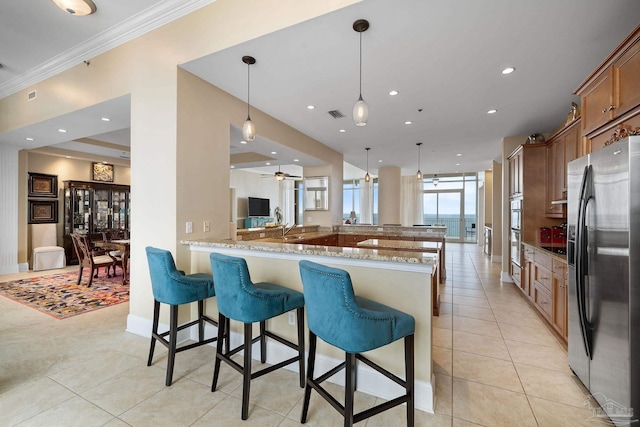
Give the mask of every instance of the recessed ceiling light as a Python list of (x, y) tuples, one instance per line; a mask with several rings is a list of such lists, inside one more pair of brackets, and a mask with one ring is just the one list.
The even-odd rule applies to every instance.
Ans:
[(340, 129), (339, 132), (344, 133), (347, 131), (344, 129)]
[(230, 168), (233, 169), (236, 167), (233, 165), (231, 165)]
[(64, 129), (58, 129), (58, 132), (65, 133), (68, 131)]
[(461, 153), (457, 153), (456, 156), (459, 157), (463, 155)]
[(315, 108), (315, 106), (313, 105), (307, 105), (307, 106), (306, 108), (310, 110), (316, 109)]
[(247, 144), (247, 141), (241, 140), (240, 143), (243, 144)]
[(382, 163), (384, 161), (380, 159), (379, 161), (378, 159), (378, 163)]
[(404, 123), (405, 125), (409, 125), (413, 123), (412, 121), (405, 121)]
[(294, 162), (299, 162), (299, 159), (293, 159)]
[(394, 96), (398, 95), (400, 93), (396, 90), (393, 90), (389, 92), (389, 95)]
[(34, 141), (34, 138), (30, 137), (29, 137), (24, 138), (28, 141)]
[(513, 67), (508, 67), (503, 70), (502, 69), (502, 74), (504, 74), (504, 75), (513, 73), (515, 70), (515, 68)]
[(71, 156), (65, 156), (65, 158), (70, 159), (71, 159)]
[(272, 164), (270, 162), (266, 162), (267, 167), (268, 166)]
[(273, 155), (276, 155), (278, 153), (275, 151), (271, 151), (272, 156)]
[(102, 117), (101, 120), (106, 122), (110, 122), (111, 120), (110, 118), (106, 117)]
[(491, 109), (487, 111), (487, 114), (493, 114), (497, 112), (497, 110), (495, 109)]
[(457, 163), (454, 165), (459, 166), (460, 166), (460, 163)]

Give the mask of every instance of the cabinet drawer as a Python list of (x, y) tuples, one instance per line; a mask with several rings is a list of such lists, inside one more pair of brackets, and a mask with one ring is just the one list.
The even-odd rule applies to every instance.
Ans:
[(535, 263), (543, 267), (548, 270), (552, 271), (552, 257), (549, 255), (540, 251), (535, 251), (534, 259)]
[(535, 305), (539, 308), (542, 314), (550, 320), (552, 316), (553, 309), (551, 295), (545, 288), (541, 287), (538, 283), (534, 282), (533, 287), (533, 301)]
[(537, 264), (534, 264), (534, 282), (538, 283), (541, 286), (547, 289), (548, 292), (551, 292), (552, 284), (551, 271)]
[(566, 271), (567, 265), (565, 262), (555, 259), (553, 259), (552, 262), (552, 274), (556, 276), (564, 279), (566, 275)]
[(523, 255), (524, 259), (527, 261), (533, 262), (534, 261), (535, 253), (536, 251), (531, 247), (525, 244), (523, 247), (524, 248)]

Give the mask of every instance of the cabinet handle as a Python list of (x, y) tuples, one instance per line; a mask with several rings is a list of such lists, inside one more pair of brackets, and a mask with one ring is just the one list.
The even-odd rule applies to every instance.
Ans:
[(617, 106), (615, 105), (610, 105), (607, 107), (603, 108), (602, 112), (603, 114), (613, 110), (617, 108)]

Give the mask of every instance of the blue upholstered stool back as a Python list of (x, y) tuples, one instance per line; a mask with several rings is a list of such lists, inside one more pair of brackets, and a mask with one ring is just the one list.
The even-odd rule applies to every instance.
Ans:
[(172, 254), (166, 250), (150, 247), (146, 247), (147, 258), (151, 277), (153, 295), (156, 300), (162, 303), (173, 305), (185, 304), (209, 298), (215, 295), (212, 277), (210, 275), (200, 274), (185, 276), (183, 272), (177, 270)]
[(414, 333), (415, 322), (412, 316), (370, 300), (355, 296), (350, 276), (346, 271), (303, 260), (299, 263), (307, 311), (308, 327), (316, 335), (326, 342), (349, 353), (360, 353), (380, 347), (398, 339)]
[(246, 262), (243, 258), (229, 256), (217, 253), (210, 253), (210, 260), (215, 286), (218, 309), (225, 316), (234, 320), (249, 323), (257, 322), (268, 319), (304, 305), (304, 299), (302, 294), (271, 283), (263, 282), (254, 284), (251, 280)]

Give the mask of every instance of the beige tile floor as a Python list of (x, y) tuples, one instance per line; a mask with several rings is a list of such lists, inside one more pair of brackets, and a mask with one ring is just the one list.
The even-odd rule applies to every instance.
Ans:
[[(218, 392), (210, 393), (214, 354), (214, 347), (197, 348), (177, 355), (173, 386), (164, 387), (166, 352), (161, 345), (152, 367), (146, 367), (148, 339), (125, 332), (128, 303), (63, 320), (56, 320), (0, 296), (0, 426), (278, 426), (287, 427), (299, 424), (303, 393), (297, 386), (296, 374), (283, 369), (252, 381), (250, 416), (248, 421), (240, 421), (241, 378), (235, 371), (223, 365)], [(434, 365), (437, 401), (435, 415), (416, 411), (416, 426), (598, 426), (590, 417), (594, 414), (583, 404), (588, 393), (568, 369), (566, 353), (513, 285), (499, 283), (499, 265), (490, 263), (476, 245), (448, 244), (447, 283), (442, 286), (442, 315), (434, 320)], [(342, 426), (340, 416), (317, 395), (312, 395), (307, 426)], [(396, 408), (359, 424), (368, 427), (405, 425), (403, 408)], [(357, 410), (379, 403), (376, 398), (358, 392)], [(0, 276), (1, 282), (30, 274)], [(338, 395), (343, 392), (339, 386), (328, 385)]]

